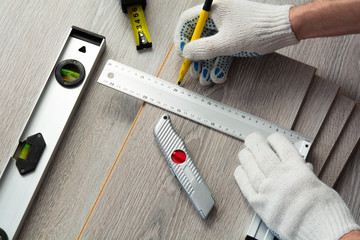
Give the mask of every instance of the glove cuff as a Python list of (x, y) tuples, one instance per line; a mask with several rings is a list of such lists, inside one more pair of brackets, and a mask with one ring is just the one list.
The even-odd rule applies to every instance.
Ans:
[(261, 55), (270, 53), (287, 46), (292, 45), (299, 43), (295, 35), (292, 30), (290, 21), (289, 16), (289, 11), (292, 6), (288, 5), (270, 5), (260, 4), (255, 8), (256, 12), (252, 13), (252, 17), (259, 23), (256, 30), (254, 28), (255, 33), (260, 41), (263, 43), (258, 51)]

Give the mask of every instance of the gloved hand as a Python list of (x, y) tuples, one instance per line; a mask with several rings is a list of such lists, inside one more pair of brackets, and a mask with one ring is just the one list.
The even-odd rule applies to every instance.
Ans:
[(245, 148), (241, 150), (238, 156), (240, 161), (240, 166), (237, 167), (234, 174), (237, 182), (242, 192), (256, 212), (267, 225), (271, 229), (279, 234), (281, 239), (296, 240), (336, 240), (352, 230), (360, 229), (354, 220), (348, 208), (336, 191), (330, 188), (318, 179), (307, 165), (294, 146), (285, 137), (278, 133), (270, 135), (267, 140), (258, 134), (255, 133), (248, 136), (245, 141)]
[(258, 3), (245, 0), (217, 0), (213, 2), (209, 16), (203, 31), (202, 38), (189, 43), (203, 5), (197, 6), (187, 10), (180, 17), (175, 33), (174, 41), (177, 53), (190, 60), (195, 61), (191, 67), (190, 74), (194, 77), (200, 77), (200, 84), (205, 85), (210, 84), (212, 81), (216, 83), (223, 83), (226, 79), (233, 57), (250, 57), (257, 56), (269, 53), (286, 46), (298, 43), (299, 42), (292, 31), (289, 16), (290, 5), (271, 5)]

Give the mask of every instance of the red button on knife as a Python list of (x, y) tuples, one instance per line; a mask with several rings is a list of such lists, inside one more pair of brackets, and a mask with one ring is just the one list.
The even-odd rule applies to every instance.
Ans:
[(172, 161), (177, 164), (182, 164), (186, 159), (186, 155), (184, 151), (180, 150), (176, 150), (172, 153), (171, 157)]

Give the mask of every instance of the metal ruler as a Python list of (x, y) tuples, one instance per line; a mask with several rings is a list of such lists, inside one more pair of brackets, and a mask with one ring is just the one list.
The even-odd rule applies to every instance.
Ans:
[(72, 27), (49, 76), (43, 76), (48, 78), (39, 98), (19, 138), (19, 142), (14, 143), (13, 153), (8, 163), (0, 180), (0, 240), (15, 239), (25, 218), (26, 214), (29, 210), (49, 166), (52, 158), (60, 144), (62, 136), (64, 135), (77, 106), (80, 102), (81, 97), (85, 91), (89, 81), (88, 80), (95, 68), (95, 66), (99, 59), (105, 48), (105, 37), (96, 34), (76, 27)]
[[(241, 140), (243, 140), (250, 134), (257, 131), (265, 137), (275, 132), (283, 133), (295, 146), (303, 157), (306, 158), (313, 140), (307, 137), (273, 123), (232, 107), (226, 105), (217, 101), (201, 95), (177, 85), (171, 83), (112, 60), (108, 60), (98, 80), (99, 83), (117, 90), (142, 100), (156, 106), (214, 129)], [(274, 239), (274, 237), (256, 214), (249, 230), (248, 239), (256, 239), (261, 240)]]

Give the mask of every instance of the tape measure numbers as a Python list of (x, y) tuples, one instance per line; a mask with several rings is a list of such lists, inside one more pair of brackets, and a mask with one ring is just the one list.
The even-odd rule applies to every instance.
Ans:
[(128, 14), (131, 24), (133, 33), (137, 48), (137, 50), (139, 50), (152, 47), (152, 44), (149, 31), (147, 25), (144, 14), (142, 4), (137, 4), (139, 5), (135, 5), (127, 7), (127, 10)]

